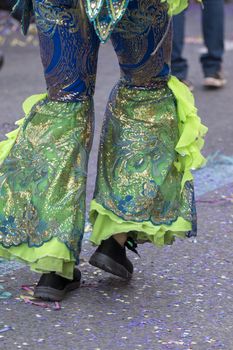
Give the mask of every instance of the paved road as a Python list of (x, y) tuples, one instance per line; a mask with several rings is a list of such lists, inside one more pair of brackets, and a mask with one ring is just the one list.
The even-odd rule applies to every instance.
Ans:
[[(229, 200), (233, 195), (233, 66), (232, 62), (233, 30), (233, 6), (229, 4), (226, 8), (227, 18), (226, 35), (228, 51), (225, 56), (225, 71), (229, 82), (227, 87), (220, 91), (204, 91), (202, 87), (202, 75), (198, 59), (201, 44), (186, 44), (186, 54), (190, 61), (190, 78), (194, 84), (197, 104), (204, 123), (210, 128), (204, 153), (210, 157), (207, 167), (196, 173), (196, 192), (198, 201), (199, 235), (197, 243), (177, 241), (175, 245), (158, 250), (147, 244), (140, 248), (141, 260), (130, 255), (135, 264), (135, 275), (130, 283), (123, 282), (89, 266), (87, 260), (93, 249), (86, 240), (84, 244), (81, 266), (84, 282), (81, 288), (62, 303), (62, 309), (56, 312), (52, 307), (45, 309), (19, 301), (20, 294), (27, 294), (19, 289), (22, 284), (34, 284), (38, 276), (19, 264), (0, 262), (0, 286), (7, 292), (12, 293), (12, 297), (1, 301), (0, 308), (0, 348), (6, 350), (20, 349), (71, 350), (116, 350), (120, 349), (135, 350), (139, 349), (152, 350), (205, 350), (220, 349), (233, 350), (233, 271), (232, 267), (233, 225), (233, 203)], [(38, 55), (38, 47), (28, 44), (23, 48), (16, 45), (12, 38), (4, 48), (6, 56), (6, 64), (0, 75), (0, 109), (1, 138), (5, 132), (13, 127), (12, 123), (21, 116), (21, 102), (30, 94), (45, 91), (41, 65)], [(88, 199), (90, 199), (94, 184), (96, 155), (100, 128), (107, 97), (118, 76), (118, 67), (112, 48), (109, 43), (101, 48), (96, 93), (96, 137), (93, 148), (89, 169)], [(187, 36), (194, 42), (200, 35), (200, 10), (194, 6), (188, 14)]]

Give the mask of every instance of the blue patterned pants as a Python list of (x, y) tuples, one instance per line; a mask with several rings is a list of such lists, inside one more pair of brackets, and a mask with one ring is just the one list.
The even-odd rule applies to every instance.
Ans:
[[(50, 99), (53, 100), (66, 102), (80, 100), (91, 97), (94, 93), (98, 53), (100, 42), (92, 25), (87, 18), (82, 1), (74, 0), (34, 0), (37, 27), (39, 32), (41, 56)], [(111, 40), (117, 55), (121, 71), (121, 80), (132, 86), (152, 86), (157, 84), (158, 78), (166, 79), (169, 73), (171, 42), (171, 30), (167, 35), (156, 55), (151, 55), (163, 37), (168, 25), (168, 17), (166, 5), (161, 5), (159, 0), (144, 1), (140, 0), (134, 0), (129, 3), (128, 10), (111, 35)]]

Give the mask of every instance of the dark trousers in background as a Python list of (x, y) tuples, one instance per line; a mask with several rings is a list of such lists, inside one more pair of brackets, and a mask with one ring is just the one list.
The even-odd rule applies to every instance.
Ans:
[[(202, 12), (202, 28), (205, 46), (207, 47), (207, 53), (201, 55), (200, 60), (202, 65), (204, 76), (207, 77), (213, 76), (221, 70), (224, 50), (224, 0), (203, 0), (204, 8)], [(188, 71), (188, 63), (186, 59), (182, 57), (185, 34), (185, 12), (173, 17), (173, 24), (174, 28), (173, 41), (172, 64), (171, 67), (173, 75), (182, 80), (187, 79)]]

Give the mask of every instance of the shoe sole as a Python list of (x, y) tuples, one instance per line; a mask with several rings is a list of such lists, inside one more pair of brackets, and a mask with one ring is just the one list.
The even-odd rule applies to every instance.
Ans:
[(226, 79), (218, 80), (214, 78), (210, 78), (212, 77), (208, 78), (205, 78), (204, 83), (204, 85), (206, 88), (215, 89), (221, 88), (225, 86), (227, 82)]
[(127, 280), (132, 278), (132, 274), (125, 268), (121, 265), (106, 255), (104, 254), (95, 252), (91, 257), (89, 261), (90, 264), (107, 272)]
[(46, 301), (53, 301), (51, 302), (59, 301), (63, 300), (66, 294), (67, 293), (76, 289), (80, 287), (80, 281), (78, 281), (70, 284), (64, 289), (63, 290), (59, 290), (49, 287), (41, 286), (35, 287), (34, 296), (36, 298), (42, 299)]

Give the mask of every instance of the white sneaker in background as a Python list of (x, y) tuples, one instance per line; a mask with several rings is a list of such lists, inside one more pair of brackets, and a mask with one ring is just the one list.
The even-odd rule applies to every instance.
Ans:
[(221, 88), (225, 86), (227, 82), (227, 80), (223, 77), (222, 73), (218, 72), (213, 76), (205, 77), (204, 79), (204, 83), (203, 85), (207, 88)]

